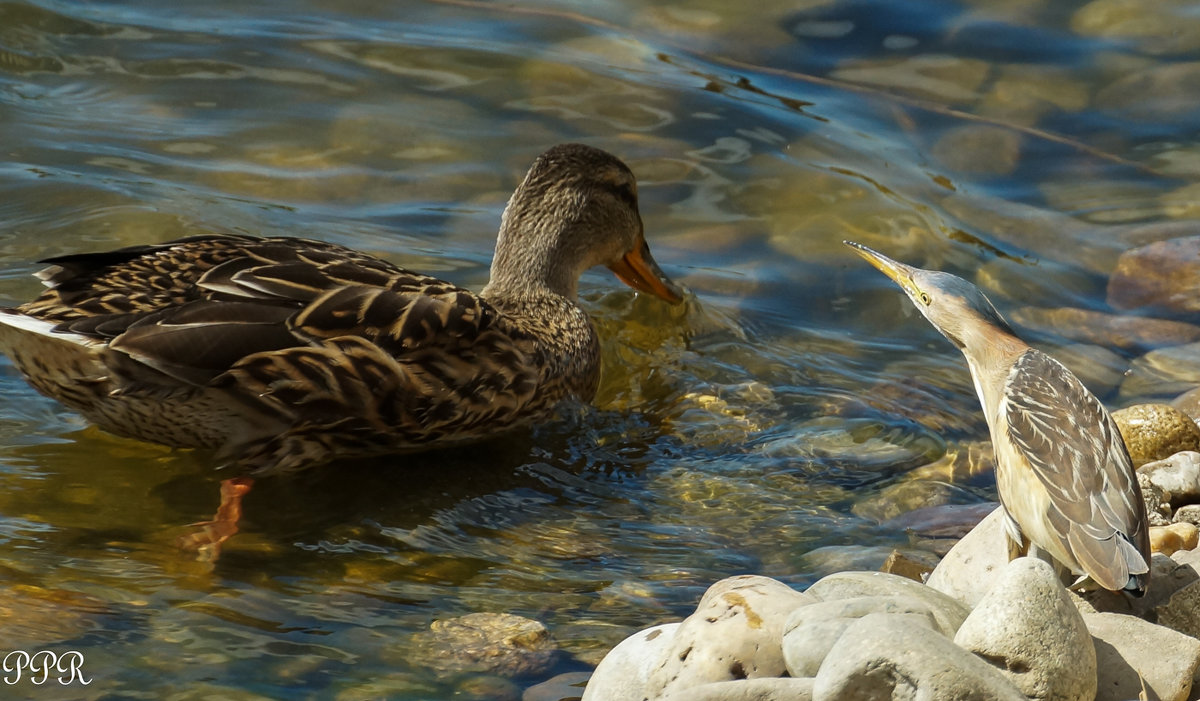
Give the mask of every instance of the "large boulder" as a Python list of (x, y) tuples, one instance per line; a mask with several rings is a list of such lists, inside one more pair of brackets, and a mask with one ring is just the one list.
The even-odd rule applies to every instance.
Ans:
[(607, 653), (590, 678), (582, 696), (582, 701), (643, 701), (647, 696), (647, 688), (650, 675), (667, 654), (680, 623), (669, 623), (645, 629), (627, 638)]
[(814, 680), (810, 678), (758, 678), (705, 684), (662, 697), (659, 701), (811, 701)]
[(1084, 614), (1084, 620), (1094, 640), (1098, 672), (1098, 687), (1096, 701), (1126, 701), (1139, 698), (1143, 684), (1159, 701), (1186, 701), (1192, 688), (1194, 675), (1200, 662), (1200, 641), (1133, 616), (1108, 613)]
[(811, 604), (793, 611), (784, 627), (783, 652), (788, 672), (792, 677), (814, 677), (830, 650), (848, 627), (864, 616), (876, 613), (912, 616), (917, 616), (921, 624), (936, 630), (947, 636), (952, 636), (960, 619), (936, 613), (926, 601), (906, 596), (878, 596), (838, 599)]
[(647, 697), (654, 698), (715, 682), (782, 676), (787, 673), (782, 650), (783, 628), (790, 613), (797, 608), (812, 603), (814, 599), (770, 578), (746, 575), (724, 579), (711, 586), (702, 598), (695, 612), (683, 621), (673, 635), (665, 653), (648, 677)]
[(970, 607), (975, 606), (994, 581), (998, 572), (1008, 564), (1007, 543), (1004, 528), (1005, 513), (1002, 507), (998, 507), (950, 549), (927, 580), (928, 587), (945, 594)]
[(880, 572), (839, 572), (825, 577), (812, 585), (804, 592), (809, 596), (821, 601), (832, 601), (863, 597), (901, 597), (920, 601), (934, 619), (938, 630), (955, 631), (969, 613), (969, 609), (961, 603), (942, 593), (904, 577)]
[(830, 652), (814, 681), (813, 696), (814, 701), (885, 701), (893, 699), (955, 699), (959, 701), (1027, 701), (1026, 697), (1000, 672), (983, 660), (960, 647), (941, 634), (923, 625), (913, 625), (906, 617), (889, 614), (871, 614), (860, 619), (848, 628)]
[(954, 636), (954, 642), (993, 664), (1029, 698), (1059, 701), (1091, 701), (1096, 695), (1096, 657), (1091, 637), (1081, 615), (1068, 597), (1052, 566), (1036, 558), (1023, 557), (1014, 560), (1002, 570), (991, 588), (975, 607)]

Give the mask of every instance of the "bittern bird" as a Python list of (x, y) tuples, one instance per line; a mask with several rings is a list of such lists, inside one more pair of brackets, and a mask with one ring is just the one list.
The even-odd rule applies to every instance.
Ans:
[(0, 346), (31, 384), (111, 433), (174, 446), (218, 449), (220, 460), (254, 473), (293, 470), (341, 457), (437, 447), (490, 436), (547, 416), (563, 399), (591, 400), (598, 386), (600, 346), (594, 325), (576, 300), (579, 277), (591, 266), (606, 265), (629, 286), (679, 304), (683, 293), (657, 266), (646, 245), (633, 172), (614, 155), (582, 144), (562, 144), (538, 156), (502, 214), (489, 283), (479, 294), (342, 246), (306, 239), (205, 235), (111, 251), (51, 258), (39, 276), (50, 289), (31, 302), (0, 312)]
[(930, 323), (964, 353), (988, 425), (995, 452), (997, 488), (1004, 513), (1010, 559), (1027, 553), (1031, 544), (1076, 575), (1086, 575), (1106, 589), (1142, 596), (1149, 580), (1149, 535), (1145, 507), (1132, 463), (1115, 422), (1098, 399), (1063, 364), (1020, 340), (979, 289), (956, 275), (907, 266), (862, 245), (846, 241), (853, 249), (900, 286)]

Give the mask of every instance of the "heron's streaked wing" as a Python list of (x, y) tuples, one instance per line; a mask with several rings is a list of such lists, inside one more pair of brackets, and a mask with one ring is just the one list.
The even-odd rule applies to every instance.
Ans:
[(1144, 506), (1135, 473), (1117, 427), (1098, 399), (1062, 364), (1041, 352), (1031, 348), (1019, 357), (1006, 379), (1000, 411), (1007, 414), (1008, 436), (1030, 464), (1035, 475), (1048, 491), (1052, 503), (1046, 518), (1054, 533), (1094, 580), (1111, 590), (1124, 587), (1130, 575), (1148, 572), (1149, 542)]

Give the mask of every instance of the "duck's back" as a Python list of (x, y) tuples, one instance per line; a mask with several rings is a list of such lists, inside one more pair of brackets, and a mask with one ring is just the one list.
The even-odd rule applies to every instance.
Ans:
[(584, 394), (595, 385), (595, 357), (573, 366), (552, 358), (555, 348), (533, 326), (503, 313), (470, 291), (334, 244), (296, 239), (202, 236), (157, 245), (57, 258), (40, 275), (50, 288), (30, 303), (0, 312), (0, 347), (38, 390), (63, 402), (111, 432), (170, 445), (223, 448), (229, 460), (257, 468), (297, 468), (341, 454), (376, 453), (482, 437), (537, 417), (568, 394)]

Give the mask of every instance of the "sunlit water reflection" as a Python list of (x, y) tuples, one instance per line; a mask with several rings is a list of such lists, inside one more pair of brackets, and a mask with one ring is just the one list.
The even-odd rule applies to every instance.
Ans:
[[(1091, 3), (814, 1), (741, 5), (698, 0), (671, 5), (551, 2), (516, 7), (468, 2), (168, 6), (161, 3), (0, 2), (0, 298), (16, 302), (37, 293), (36, 259), (213, 231), (312, 237), (349, 245), (474, 288), (484, 285), (500, 211), (526, 165), (549, 144), (580, 139), (620, 154), (638, 174), (647, 235), (660, 263), (696, 294), (682, 311), (636, 296), (600, 270), (584, 276), (583, 299), (604, 334), (605, 374), (595, 408), (566, 407), (560, 420), (503, 440), (441, 454), (386, 458), (260, 482), (247, 498), (244, 527), (215, 565), (192, 561), (173, 546), (186, 525), (212, 516), (220, 478), (211, 457), (108, 437), (27, 387), (7, 364), (0, 366), (0, 613), (6, 646), (83, 651), (91, 686), (40, 690), (38, 698), (517, 698), (521, 689), (563, 671), (586, 670), (630, 631), (682, 615), (714, 579), (754, 571), (800, 586), (835, 568), (876, 567), (893, 548), (929, 555), (938, 547), (885, 523), (902, 510), (933, 503), (972, 504), (995, 498), (990, 475), (950, 467), (987, 434), (962, 360), (885, 280), (840, 245), (853, 238), (910, 263), (954, 271), (982, 285), (1002, 311), (1036, 321), (1038, 307), (1105, 310), (1105, 280), (1123, 249), (1189, 233), (1195, 197), (1199, 21), (1163, 3), (1135, 27)], [(433, 620), (478, 612), (513, 612), (545, 623), (559, 651), (547, 665), (509, 677), (445, 669), (421, 637)], [(1025, 329), (1044, 348), (1073, 355), (1111, 404), (1139, 399), (1118, 386), (1130, 361), (1149, 348), (1088, 340), (1056, 321)]]

